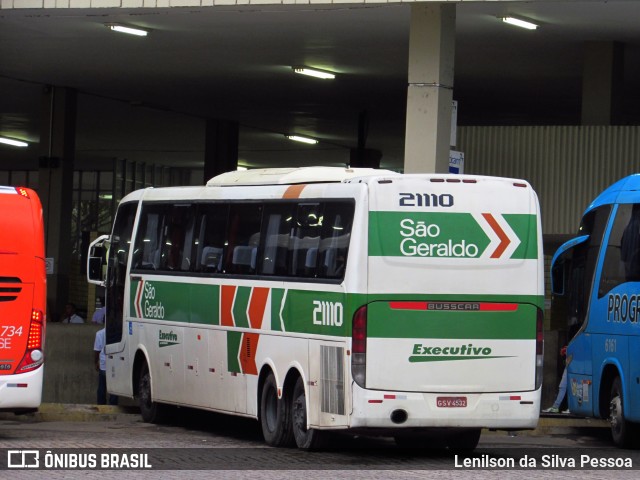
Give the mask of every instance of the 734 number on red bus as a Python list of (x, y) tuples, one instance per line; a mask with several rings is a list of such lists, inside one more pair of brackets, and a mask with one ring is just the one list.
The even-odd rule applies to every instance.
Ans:
[(22, 326), (17, 327), (10, 325), (6, 326), (2, 326), (0, 332), (0, 349), (8, 349), (12, 348), (11, 341), (12, 337), (17, 336), (22, 336)]

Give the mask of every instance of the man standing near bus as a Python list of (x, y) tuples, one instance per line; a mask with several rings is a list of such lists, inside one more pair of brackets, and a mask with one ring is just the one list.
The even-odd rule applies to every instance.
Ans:
[(106, 308), (104, 304), (104, 300), (99, 296), (96, 301), (96, 309), (92, 317), (92, 323), (97, 324), (104, 324), (106, 315)]
[[(107, 404), (106, 370), (106, 357), (104, 352), (105, 342), (105, 327), (96, 332), (94, 344), (94, 361), (96, 370), (98, 373), (97, 405), (103, 405)], [(109, 405), (117, 405), (117, 396), (113, 395), (109, 395)]]
[(76, 314), (76, 306), (72, 303), (67, 303), (65, 307), (65, 311), (62, 323), (69, 324), (81, 324), (85, 323), (83, 318)]

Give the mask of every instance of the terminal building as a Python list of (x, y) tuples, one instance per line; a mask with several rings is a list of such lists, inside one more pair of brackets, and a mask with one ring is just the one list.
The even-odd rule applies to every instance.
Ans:
[[(92, 238), (109, 231), (118, 200), (133, 190), (150, 186), (201, 185), (214, 175), (239, 168), (291, 167), (313, 165), (378, 167), (409, 173), (449, 172), (450, 164), (463, 173), (523, 178), (530, 182), (540, 198), (546, 255), (549, 260), (558, 245), (575, 233), (582, 211), (596, 194), (615, 181), (640, 169), (640, 44), (637, 31), (640, 3), (624, 1), (509, 1), (264, 0), (0, 0), (0, 137), (24, 143), (22, 147), (0, 142), (0, 185), (25, 185), (38, 191), (44, 206), (47, 241), (49, 318), (55, 321), (70, 300), (89, 318), (101, 293), (85, 282), (86, 247)], [(554, 357), (564, 336), (564, 322), (550, 313), (546, 311), (547, 351), (552, 371), (560, 360)], [(307, 68), (326, 78), (299, 75)], [(523, 23), (526, 28), (506, 22), (512, 18)], [(545, 382), (552, 393), (557, 381)], [(121, 29), (138, 29), (135, 36)]]

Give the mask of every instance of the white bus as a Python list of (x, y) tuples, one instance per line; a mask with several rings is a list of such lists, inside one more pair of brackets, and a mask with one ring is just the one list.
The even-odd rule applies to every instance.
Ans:
[[(543, 274), (541, 234), (538, 199), (529, 184), (520, 180), (464, 175), (402, 175), (383, 170), (312, 167), (231, 172), (213, 178), (203, 187), (146, 188), (127, 195), (119, 205), (112, 234), (94, 241), (89, 256), (89, 281), (106, 285), (107, 381), (109, 393), (138, 399), (144, 421), (158, 422), (167, 405), (179, 405), (257, 418), (268, 445), (316, 448), (331, 429), (393, 436), (401, 444), (414, 445), (435, 433), (439, 447), (475, 448), (482, 428), (529, 429), (536, 427), (540, 408), (542, 364)], [(106, 242), (109, 250), (105, 282), (97, 248)]]

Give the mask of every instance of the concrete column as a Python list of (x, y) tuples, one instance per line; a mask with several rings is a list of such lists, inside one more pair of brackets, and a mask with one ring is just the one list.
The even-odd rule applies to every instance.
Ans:
[(609, 125), (622, 123), (622, 88), (624, 64), (624, 45), (617, 42), (586, 42), (585, 47), (582, 84), (582, 125)]
[(404, 173), (448, 173), (448, 162), (450, 146), (451, 118), (453, 91), (455, 40), (455, 4), (415, 3), (411, 7), (407, 108), (406, 121)]
[(69, 300), (69, 281), (72, 243), (71, 232), (72, 205), (77, 103), (77, 92), (72, 89), (48, 86), (43, 89), (42, 102), (42, 128), (40, 142), (39, 188), (38, 193), (42, 200), (45, 231), (46, 256), (54, 258), (54, 274), (47, 276), (47, 316), (52, 319), (63, 312), (64, 306)]
[(206, 124), (204, 182), (219, 174), (237, 169), (238, 159), (239, 128), (238, 123), (226, 120), (208, 119)]
[(371, 149), (356, 149), (350, 149), (350, 159), (349, 166), (352, 168), (380, 168), (382, 154), (379, 150)]
[(350, 159), (349, 166), (353, 168), (363, 167), (368, 168), (380, 168), (380, 161), (383, 153), (378, 150), (370, 149), (366, 148), (366, 141), (368, 136), (369, 120), (369, 116), (367, 111), (363, 111), (359, 114), (358, 123), (358, 147), (350, 149)]

